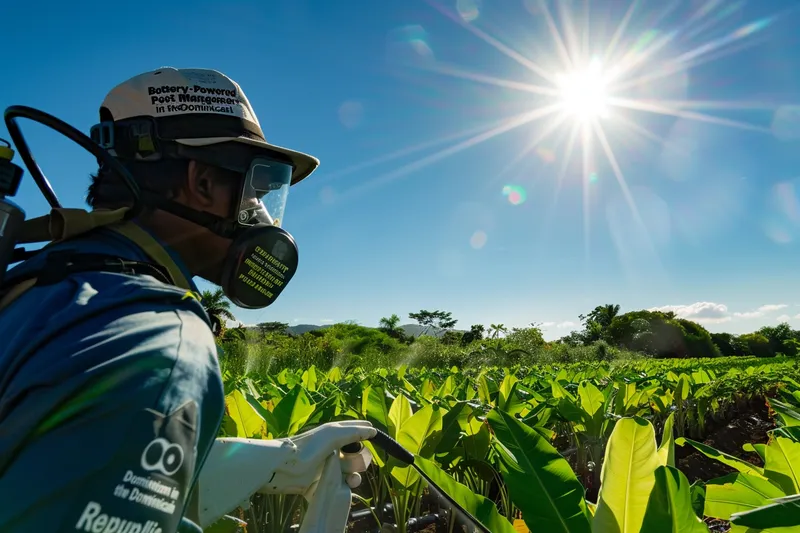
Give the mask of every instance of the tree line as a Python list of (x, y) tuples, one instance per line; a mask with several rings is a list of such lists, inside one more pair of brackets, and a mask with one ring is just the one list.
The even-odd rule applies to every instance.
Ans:
[[(579, 315), (581, 328), (549, 343), (544, 340), (541, 324), (533, 323), (523, 328), (509, 328), (499, 323), (471, 325), (468, 329), (456, 330), (458, 322), (449, 311), (425, 309), (407, 314), (419, 327), (419, 335), (409, 335), (401, 326), (401, 318), (396, 313), (380, 319), (377, 330), (402, 344), (411, 345), (420, 337), (430, 337), (447, 346), (460, 346), (473, 349), (477, 343), (502, 344), (504, 340), (513, 340), (515, 345), (533, 346), (548, 345), (565, 345), (571, 347), (606, 346), (659, 358), (715, 357), (752, 355), (766, 357), (777, 355), (796, 356), (800, 348), (800, 331), (792, 329), (788, 323), (762, 327), (753, 332), (744, 334), (711, 333), (699, 323), (679, 317), (672, 311), (639, 310), (622, 313), (619, 304), (598, 305), (588, 313)], [(214, 331), (221, 341), (245, 340), (247, 328), (241, 324), (235, 328), (225, 328), (226, 320), (235, 320), (231, 307), (221, 290), (203, 292), (202, 300), (214, 326)], [(292, 336), (288, 322), (265, 322), (257, 325), (255, 329), (262, 337), (274, 334)], [(316, 336), (324, 334), (314, 331), (306, 333)]]

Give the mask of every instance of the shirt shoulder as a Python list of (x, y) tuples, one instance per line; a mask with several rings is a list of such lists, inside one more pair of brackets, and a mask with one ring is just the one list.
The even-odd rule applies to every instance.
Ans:
[[(76, 513), (105, 512), (137, 521), (178, 519), (189, 491), (216, 436), (224, 409), (224, 393), (213, 336), (207, 324), (186, 300), (160, 302), (129, 300), (102, 313), (85, 314), (68, 329), (62, 329), (0, 372), (4, 378), (13, 367), (13, 380), (6, 379), (0, 387), (0, 424), (5, 429), (0, 444), (0, 496), (12, 497), (11, 491), (22, 484), (48, 489), (17, 494), (13, 508), (0, 511), (0, 525), (37, 525), (33, 530), (81, 520)], [(124, 504), (108, 490), (119, 483), (132, 483), (132, 491), (137, 479), (147, 480), (153, 476), (175, 496), (158, 501), (161, 509), (169, 509), (171, 518), (137, 504)], [(180, 461), (167, 463), (164, 446), (179, 451)], [(53, 479), (53, 469), (60, 473)]]

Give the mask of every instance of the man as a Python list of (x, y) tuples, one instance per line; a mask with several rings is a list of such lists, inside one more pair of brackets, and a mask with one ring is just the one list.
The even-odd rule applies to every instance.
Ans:
[(8, 272), (0, 296), (0, 532), (79, 531), (174, 533), (191, 503), (190, 491), (217, 434), (224, 408), (224, 395), (210, 322), (195, 294), (194, 275), (222, 286), (236, 304), (255, 308), (270, 304), (290, 278), (297, 258), (293, 240), (279, 228), (289, 187), (311, 174), (319, 164), (313, 157), (267, 143), (251, 106), (238, 84), (214, 70), (163, 68), (134, 77), (112, 89), (100, 108), (101, 123), (92, 133), (130, 172), (141, 191), (141, 210), (131, 222), (123, 218), (134, 203), (129, 183), (102, 164), (89, 189), (88, 202), (95, 210), (75, 220), (68, 210), (51, 215), (48, 227), (56, 242)]

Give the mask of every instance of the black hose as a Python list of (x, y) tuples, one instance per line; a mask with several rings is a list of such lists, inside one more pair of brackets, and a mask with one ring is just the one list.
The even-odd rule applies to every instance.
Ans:
[(60, 133), (82, 147), (118, 173), (133, 196), (133, 206), (126, 215), (131, 218), (137, 215), (141, 210), (142, 206), (139, 186), (125, 167), (103, 148), (96, 143), (89, 137), (65, 122), (49, 114), (31, 107), (17, 105), (8, 107), (5, 111), (4, 118), (9, 134), (19, 154), (40, 190), (52, 208), (60, 208), (61, 205), (52, 187), (36, 162), (16, 120), (18, 118), (26, 118), (46, 126)]
[(411, 532), (417, 532), (422, 530), (433, 524), (440, 524), (441, 518), (437, 513), (422, 516), (410, 518), (407, 522), (406, 525), (407, 530)]
[(406, 465), (414, 465), (414, 455), (403, 447), (399, 443), (386, 433), (376, 428), (377, 434), (370, 440), (379, 446), (391, 456)]
[(467, 511), (422, 471), (414, 462), (414, 455), (406, 449), (390, 436), (376, 427), (377, 434), (369, 440), (382, 448), (389, 455), (393, 457), (402, 463), (413, 467), (428, 484), (457, 511), (465, 516), (483, 533), (492, 533), (489, 529)]

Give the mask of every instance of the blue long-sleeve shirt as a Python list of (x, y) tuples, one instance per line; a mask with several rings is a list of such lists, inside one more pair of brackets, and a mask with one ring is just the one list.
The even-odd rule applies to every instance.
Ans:
[[(224, 408), (224, 395), (215, 344), (208, 317), (198, 300), (186, 297), (186, 291), (149, 277), (94, 271), (74, 274), (55, 284), (31, 288), (0, 313), (0, 530), (4, 533), (98, 531), (109, 533), (175, 533), (184, 511), (189, 491), (216, 436)], [(131, 260), (149, 261), (143, 251), (122, 235), (103, 229), (51, 247), (53, 252), (70, 247), (82, 252), (107, 254)], [(43, 263), (45, 252), (10, 270), (7, 279)], [(175, 254), (171, 255), (190, 281), (191, 276)]]

